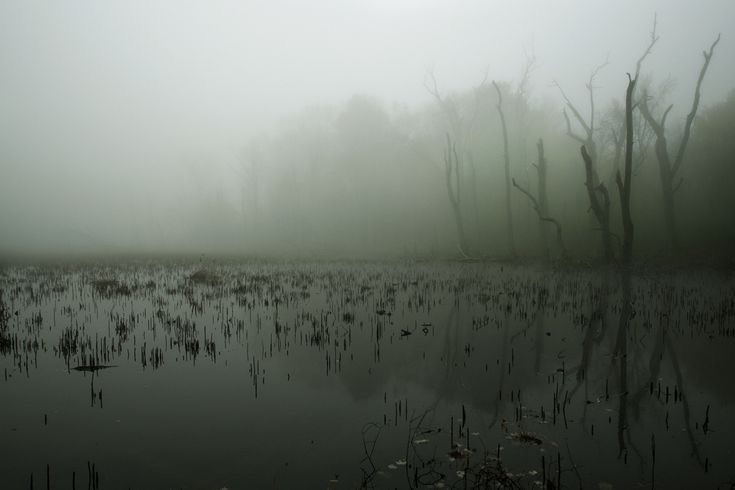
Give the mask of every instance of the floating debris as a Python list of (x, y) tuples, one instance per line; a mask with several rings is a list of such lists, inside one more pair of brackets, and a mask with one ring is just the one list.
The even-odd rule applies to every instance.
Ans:
[(531, 444), (540, 445), (544, 443), (535, 433), (524, 431), (520, 432), (514, 432), (509, 434), (509, 437), (513, 440), (519, 442), (523, 444)]

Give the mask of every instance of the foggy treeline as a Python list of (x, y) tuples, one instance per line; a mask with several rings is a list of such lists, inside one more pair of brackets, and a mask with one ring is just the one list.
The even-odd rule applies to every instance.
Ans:
[[(653, 21), (649, 32), (625, 32), (639, 44), (638, 52), (623, 63), (628, 69), (613, 74), (605, 59), (575, 59), (576, 73), (559, 83), (539, 74), (538, 66), (554, 66), (555, 59), (538, 59), (531, 49), (518, 57), (515, 77), (498, 77), (488, 68), (461, 89), (449, 89), (440, 66), (427, 66), (415, 90), (423, 95), (421, 102), (394, 102), (363, 92), (336, 102), (313, 104), (233, 143), (237, 153), (214, 179), (209, 168), (212, 153), (191, 151), (177, 155), (177, 169), (121, 160), (112, 173), (92, 172), (69, 177), (63, 165), (37, 168), (32, 175), (47, 182), (51, 204), (25, 203), (20, 220), (10, 171), (5, 177), (3, 252), (167, 252), (340, 257), (561, 257), (603, 257), (602, 229), (590, 196), (608, 204), (610, 248), (619, 257), (625, 237), (616, 174), (625, 170), (626, 158), (630, 157), (631, 213), (635, 231), (634, 256), (723, 253), (735, 244), (735, 192), (735, 147), (731, 135), (735, 122), (735, 87), (724, 99), (702, 103), (698, 92), (707, 93), (712, 66), (729, 63), (718, 52), (718, 32), (712, 32), (708, 42), (675, 61), (692, 74), (674, 100), (670, 91), (677, 83), (667, 73), (649, 69), (649, 62), (670, 39), (658, 33), (660, 21)], [(635, 82), (632, 94), (632, 149), (626, 156), (626, 92), (630, 76)], [(90, 147), (137, 145), (136, 140), (120, 141), (89, 138)], [(107, 187), (125, 170), (138, 176), (128, 187)], [(100, 191), (78, 192), (73, 181), (98, 181)], [(598, 79), (602, 73), (616, 83), (599, 92)], [(662, 171), (662, 147), (669, 154), (670, 175)], [(94, 208), (112, 194), (116, 207)], [(587, 175), (581, 149), (583, 144), (592, 164)], [(6, 145), (3, 161), (13, 161), (12, 145)], [(675, 233), (671, 228), (671, 213), (675, 213)], [(95, 227), (88, 226), (89, 216), (95, 216)], [(66, 184), (54, 186), (55, 175)], [(615, 54), (615, 44), (605, 47)]]
[[(535, 58), (528, 56), (517, 81), (491, 81), (486, 77), (475, 86), (459, 92), (443, 91), (434, 73), (427, 70), (424, 88), (434, 101), (414, 108), (396, 104), (389, 106), (370, 95), (355, 95), (339, 106), (311, 107), (282, 121), (273, 135), (248, 142), (232, 175), (240, 184), (239, 203), (229, 203), (212, 195), (200, 211), (204, 231), (219, 239), (229, 234), (245, 251), (311, 255), (362, 256), (404, 255), (421, 257), (480, 256), (550, 256), (566, 254), (600, 256), (600, 225), (594, 221), (585, 183), (585, 171), (580, 144), (593, 151), (596, 179), (607, 188), (613, 255), (619, 252), (623, 232), (615, 178), (624, 161), (625, 126), (624, 75), (620, 97), (606, 102), (596, 99), (595, 76), (606, 64), (595, 67), (583, 81), (591, 101), (570, 101), (559, 85), (560, 103), (534, 100), (532, 92)], [(656, 132), (639, 110), (633, 109), (632, 177), (635, 183), (631, 206), (637, 233), (636, 250), (644, 254), (726, 251), (735, 238), (731, 185), (735, 180), (735, 147), (726, 135), (735, 122), (735, 90), (725, 100), (694, 113), (691, 140), (683, 159), (676, 185), (677, 236), (686, 237), (674, 244), (667, 232)], [(639, 76), (636, 101), (660, 119), (667, 110), (667, 83), (642, 70)], [(528, 193), (537, 198), (544, 191), (545, 212), (563, 229), (563, 246), (552, 237), (557, 232), (552, 222), (540, 222)], [(686, 113), (663, 129), (673, 149), (680, 146), (686, 126)], [(504, 137), (507, 141), (509, 175), (514, 184), (509, 194), (511, 229), (508, 224)], [(538, 171), (540, 157), (545, 162), (545, 190), (541, 190)], [(499, 102), (505, 120), (499, 119)]]
[[(559, 254), (551, 222), (541, 228), (531, 201), (514, 187), (510, 195), (515, 245), (513, 250), (507, 229), (502, 131), (496, 108), (498, 97), (490, 82), (458, 93), (437, 93), (437, 102), (414, 109), (398, 106), (389, 108), (371, 96), (357, 95), (339, 107), (308, 109), (284, 122), (273, 138), (252, 141), (243, 152), (237, 176), (242, 182), (241, 202), (229, 207), (220, 201), (218, 213), (226, 211), (233, 220), (222, 227), (242, 226), (245, 249), (311, 253), (402, 254), (409, 256), (456, 256), (460, 239), (467, 241), (462, 252), (474, 256), (534, 255)], [(548, 214), (561, 223), (567, 248), (575, 255), (599, 255), (599, 225), (594, 222), (585, 185), (585, 172), (578, 137), (585, 130), (571, 120), (573, 138), (568, 135), (561, 107), (534, 103), (527, 88), (532, 72), (519, 82), (499, 82), (507, 128), (511, 179), (538, 197), (538, 143), (542, 139), (547, 169)], [(735, 243), (732, 184), (735, 180), (735, 146), (727, 135), (735, 122), (735, 91), (723, 101), (698, 113), (676, 185), (676, 206), (682, 251), (723, 250)], [(634, 135), (632, 213), (637, 230), (636, 250), (648, 255), (670, 251), (673, 247), (667, 236), (655, 134), (639, 114), (634, 114)], [(595, 109), (592, 134), (600, 183), (606, 184), (610, 197), (611, 232), (619, 239), (622, 229), (615, 177), (623, 162), (623, 102), (617, 98)], [(465, 236), (459, 239), (447, 186), (446, 141), (448, 136), (457, 162), (451, 177)], [(650, 95), (649, 110), (661, 114), (666, 106), (666, 88), (644, 78), (639, 82)], [(665, 133), (673, 148), (680, 142), (685, 121), (670, 121)], [(540, 237), (547, 232), (547, 246)]]

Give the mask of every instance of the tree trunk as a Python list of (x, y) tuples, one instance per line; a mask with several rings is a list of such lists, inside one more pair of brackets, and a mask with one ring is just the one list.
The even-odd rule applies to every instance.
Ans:
[(522, 193), (528, 197), (532, 204), (535, 211), (536, 212), (541, 223), (550, 223), (555, 224), (557, 241), (558, 246), (562, 259), (567, 259), (567, 251), (563, 239), (562, 228), (560, 222), (552, 217), (542, 213), (540, 205), (537, 199), (527, 190), (522, 187), (512, 178), (512, 184)]
[(675, 199), (674, 197), (675, 189), (673, 185), (673, 180), (670, 174), (662, 179), (663, 203), (666, 228), (670, 243), (673, 250), (678, 250), (680, 246), (675, 208)]
[[(546, 179), (547, 175), (547, 163), (545, 159), (543, 139), (539, 139), (537, 143), (538, 158), (538, 162), (536, 166), (538, 178), (538, 190), (539, 210), (541, 215), (545, 216), (549, 216), (547, 191)], [(539, 220), (539, 231), (544, 255), (549, 259), (550, 251), (548, 241), (548, 232), (545, 220)]]
[(504, 157), (505, 182), (506, 192), (505, 196), (506, 206), (506, 212), (507, 230), (509, 254), (512, 256), (516, 256), (516, 250), (514, 236), (514, 231), (511, 202), (511, 187), (510, 164), (508, 137), (507, 127), (502, 107), (502, 96), (500, 88), (495, 81), (492, 81), (498, 95), (498, 101), (497, 108), (501, 123), (503, 139)]
[(476, 169), (472, 153), (468, 152), (466, 157), (469, 165), (471, 184), (471, 192), (472, 204), (473, 218), (475, 230), (474, 236), (475, 238), (475, 244), (480, 250), (482, 243), (482, 228), (480, 225), (480, 218), (477, 194), (477, 184)]
[(462, 255), (467, 256), (467, 246), (465, 233), (462, 215), (459, 208), (456, 204), (452, 203), (452, 207), (457, 229), (458, 237), (458, 246), (459, 250)]
[[(581, 146), (581, 154), (584, 162), (586, 178), (585, 184), (592, 211), (600, 229), (604, 257), (607, 262), (612, 262), (614, 255), (612, 245), (612, 236), (610, 230), (610, 221), (609, 217), (610, 207), (610, 202), (609, 195), (604, 183), (594, 184), (595, 179), (593, 171), (593, 165), (592, 160), (585, 146)], [(603, 197), (601, 201), (599, 196)]]
[(715, 48), (721, 39), (719, 35), (707, 51), (703, 52), (704, 62), (699, 74), (695, 89), (694, 98), (691, 109), (687, 116), (682, 137), (672, 163), (665, 135), (665, 125), (668, 114), (672, 107), (668, 107), (664, 112), (659, 123), (653, 116), (647, 106), (647, 93), (641, 98), (640, 109), (642, 114), (656, 135), (655, 151), (658, 160), (662, 187), (663, 206), (667, 232), (672, 250), (677, 251), (680, 245), (675, 210), (675, 193), (682, 180), (674, 185), (676, 179), (684, 158), (691, 132), (691, 128), (697, 113), (701, 95), (701, 86), (707, 71)]
[(617, 183), (620, 197), (623, 228), (622, 262), (625, 266), (631, 264), (634, 228), (630, 209), (632, 170), (633, 142), (632, 98), (635, 86), (637, 80), (629, 78), (629, 82), (626, 93), (625, 123), (626, 129), (624, 176), (617, 172)]
[[(458, 244), (459, 251), (462, 255), (467, 256), (467, 244), (463, 220), (461, 211), (459, 189), (459, 175), (457, 169), (459, 164), (455, 145), (453, 144), (449, 135), (446, 135), (447, 146), (444, 157), (445, 163), (445, 178), (448, 196), (457, 228)], [(455, 190), (452, 184), (452, 179), (453, 169), (455, 176), (457, 190)]]

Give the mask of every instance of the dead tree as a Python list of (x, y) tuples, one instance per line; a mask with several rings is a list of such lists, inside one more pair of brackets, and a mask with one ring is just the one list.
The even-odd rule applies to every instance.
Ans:
[[(636, 63), (635, 82), (639, 79), (641, 69), (643, 61), (650, 55), (654, 46), (659, 39), (659, 37), (657, 34), (657, 18), (658, 17), (654, 16), (653, 26), (652, 30), (650, 34), (650, 40), (649, 44), (644, 52), (641, 56)], [(633, 95), (635, 92), (635, 83), (633, 89)]]
[(554, 81), (554, 83), (559, 90), (564, 100), (566, 106), (572, 113), (575, 119), (582, 128), (584, 132), (584, 136), (573, 131), (570, 119), (566, 109), (562, 110), (566, 125), (567, 135), (585, 146), (588, 154), (592, 163), (593, 181), (596, 186), (598, 178), (597, 171), (597, 146), (594, 139), (595, 127), (595, 88), (594, 81), (600, 71), (610, 63), (606, 60), (605, 62), (597, 66), (592, 72), (586, 85), (589, 96), (590, 110), (589, 121), (585, 120), (581, 113), (571, 101), (558, 82)]
[[(599, 208), (600, 212), (594, 211), (599, 227), (603, 234), (603, 255), (607, 261), (612, 260), (612, 251), (609, 232), (609, 198), (598, 206), (592, 205), (592, 196), (597, 200), (594, 189), (604, 190), (607, 196), (606, 187), (600, 181), (598, 171), (598, 153), (595, 138), (595, 117), (596, 113), (595, 102), (595, 80), (600, 71), (609, 64), (607, 60), (593, 69), (586, 85), (589, 97), (590, 111), (588, 121), (583, 117), (581, 113), (569, 98), (558, 82), (554, 81), (564, 100), (566, 107), (563, 111), (567, 134), (571, 138), (582, 144), (586, 157), (585, 161), (586, 183), (590, 200), (593, 210)], [(567, 108), (571, 112), (578, 124), (583, 129), (583, 135), (573, 131)], [(594, 219), (590, 218), (590, 225), (594, 227)]]
[(607, 262), (611, 262), (614, 257), (612, 245), (612, 236), (610, 228), (610, 200), (608, 191), (603, 182), (596, 185), (593, 170), (593, 161), (584, 144), (581, 148), (581, 153), (584, 163), (586, 179), (585, 185), (590, 203), (590, 207), (598, 223), (601, 234), (604, 258)]
[[(612, 177), (614, 181), (620, 169), (620, 160), (623, 155), (626, 140), (625, 135), (626, 122), (625, 121), (625, 108), (620, 108), (616, 105), (614, 118), (619, 119), (619, 124), (612, 124), (612, 139), (614, 150)], [(647, 124), (640, 124), (640, 122), (635, 120), (635, 114), (633, 114), (634, 120), (633, 129), (634, 139), (638, 147), (638, 154), (633, 156), (633, 174), (639, 169), (645, 160), (653, 140), (653, 133)], [(659, 39), (656, 29), (658, 25), (657, 18), (654, 14), (653, 19), (653, 26), (648, 45), (640, 58), (636, 61), (635, 68), (635, 84), (632, 95), (633, 105), (637, 104), (635, 94), (639, 84), (641, 69), (646, 58), (650, 55)]]
[(504, 151), (504, 162), (506, 193), (505, 197), (506, 205), (506, 211), (507, 229), (509, 253), (512, 257), (516, 255), (513, 220), (511, 202), (511, 189), (510, 162), (508, 138), (507, 126), (502, 106), (502, 94), (500, 88), (494, 80), (492, 83), (498, 95), (498, 102), (496, 106), (500, 119), (502, 131)]
[(557, 242), (560, 252), (562, 258), (567, 258), (567, 252), (564, 244), (561, 224), (555, 219), (542, 211), (542, 207), (539, 201), (527, 190), (522, 187), (512, 178), (512, 185), (518, 189), (522, 193), (531, 201), (533, 208), (536, 212), (541, 223), (553, 223), (556, 228), (556, 232)]
[(619, 192), (623, 230), (621, 261), (623, 265), (630, 265), (632, 258), (632, 251), (634, 235), (634, 227), (630, 208), (633, 164), (634, 127), (633, 123), (634, 95), (642, 64), (646, 57), (650, 54), (653, 47), (658, 40), (656, 33), (657, 22), (655, 16), (649, 45), (637, 62), (636, 67), (635, 78), (631, 78), (628, 73), (628, 84), (626, 92), (624, 125), (625, 131), (625, 144), (624, 173), (622, 177), (619, 168), (616, 172), (616, 183)]
[(624, 135), (625, 131), (625, 118), (623, 114), (622, 120), (619, 124), (615, 124), (610, 130), (610, 135), (613, 148), (612, 166), (611, 173), (611, 181), (614, 182), (620, 167), (620, 163), (623, 153), (623, 149), (625, 145)]
[(433, 71), (428, 71), (424, 82), (424, 86), (428, 93), (436, 99), (437, 103), (449, 126), (450, 134), (454, 141), (460, 145), (461, 150), (467, 133), (464, 130), (464, 122), (459, 110), (458, 103), (455, 98), (450, 95), (444, 95), (440, 92), (436, 78)]
[[(545, 216), (549, 216), (547, 190), (546, 177), (547, 179), (547, 163), (545, 157), (543, 139), (538, 139), (537, 146), (538, 162), (533, 166), (537, 169), (538, 197), (538, 205), (540, 213)], [(539, 225), (539, 229), (542, 246), (545, 254), (549, 258), (549, 250), (547, 229), (544, 220), (540, 220)]]
[[(608, 118), (608, 122), (613, 150), (613, 157), (611, 173), (611, 181), (615, 181), (620, 168), (620, 161), (623, 155), (626, 140), (625, 136), (626, 128), (626, 117), (625, 108), (621, 108), (615, 100), (612, 111)], [(652, 131), (647, 124), (642, 124), (638, 121), (634, 121), (634, 139), (638, 147), (637, 155), (634, 154), (633, 173), (642, 165), (648, 154), (654, 136)], [(646, 49), (636, 62), (635, 82), (632, 95), (633, 105), (637, 104), (635, 94), (639, 84), (641, 70), (643, 62), (651, 53), (659, 38), (657, 34), (657, 17), (654, 16), (653, 26), (650, 35), (650, 39)]]
[[(461, 204), (459, 190), (459, 181), (458, 158), (455, 144), (453, 143), (449, 134), (447, 132), (446, 137), (446, 149), (444, 154), (445, 170), (445, 178), (448, 196), (453, 213), (457, 229), (458, 243), (458, 248), (460, 253), (467, 258), (467, 245), (463, 219), (461, 211)], [(451, 184), (454, 176), (455, 185)]]
[(651, 127), (656, 135), (655, 152), (659, 165), (659, 173), (662, 186), (662, 191), (664, 214), (667, 232), (672, 249), (677, 250), (679, 246), (679, 241), (675, 209), (675, 194), (683, 181), (682, 177), (676, 178), (682, 164), (691, 132), (691, 128), (700, 102), (701, 86), (711, 60), (715, 48), (721, 39), (719, 34), (708, 50), (703, 52), (704, 60), (696, 85), (692, 107), (686, 118), (683, 134), (672, 162), (666, 138), (665, 129), (666, 119), (673, 105), (667, 107), (659, 121), (653, 116), (647, 104), (647, 93), (643, 96), (640, 105), (640, 110), (647, 122)]
[(637, 79), (633, 79), (628, 75), (629, 81), (626, 93), (625, 122), (626, 131), (624, 173), (622, 177), (619, 170), (616, 175), (616, 180), (620, 198), (623, 229), (622, 249), (621, 260), (623, 265), (629, 265), (632, 258), (632, 251), (634, 228), (630, 209), (631, 189), (632, 162), (633, 158), (633, 95)]
[(472, 206), (472, 215), (473, 225), (475, 229), (475, 233), (478, 244), (481, 240), (481, 232), (482, 228), (480, 224), (480, 215), (478, 202), (477, 185), (477, 174), (473, 154), (467, 150), (465, 157), (468, 165), (470, 182), (470, 194)]
[[(475, 90), (474, 106), (471, 114), (465, 115), (461, 110), (459, 101), (450, 95), (444, 95), (440, 92), (436, 78), (432, 70), (427, 72), (424, 84), (427, 91), (437, 102), (439, 108), (448, 123), (449, 135), (453, 142), (454, 161), (452, 163), (456, 177), (456, 183), (455, 194), (459, 203), (464, 177), (465, 158), (469, 166), (471, 180), (469, 196), (474, 213), (476, 229), (479, 238), (480, 229), (475, 172), (475, 168), (471, 153), (468, 148), (479, 112), (480, 95), (487, 79), (487, 73)], [(463, 253), (468, 250), (463, 246)], [(461, 206), (458, 213), (462, 214)]]
[(517, 115), (517, 131), (516, 140), (520, 154), (517, 156), (520, 161), (527, 161), (527, 152), (526, 154), (528, 129), (527, 124), (527, 116), (529, 112), (530, 102), (530, 82), (532, 73), (537, 69), (537, 60), (535, 54), (530, 54), (526, 53), (525, 61), (522, 70), (520, 79), (515, 90), (514, 97), (515, 112)]

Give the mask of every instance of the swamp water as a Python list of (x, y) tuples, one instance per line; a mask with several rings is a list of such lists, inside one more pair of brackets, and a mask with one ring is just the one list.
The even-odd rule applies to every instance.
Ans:
[(588, 268), (558, 268), (535, 265), (431, 263), (272, 263), (133, 262), (122, 264), (29, 267), (7, 266), (0, 276), (0, 488), (69, 488), (132, 489), (353, 488), (731, 488), (735, 481), (735, 281), (730, 274), (709, 270), (642, 270), (629, 274)]

